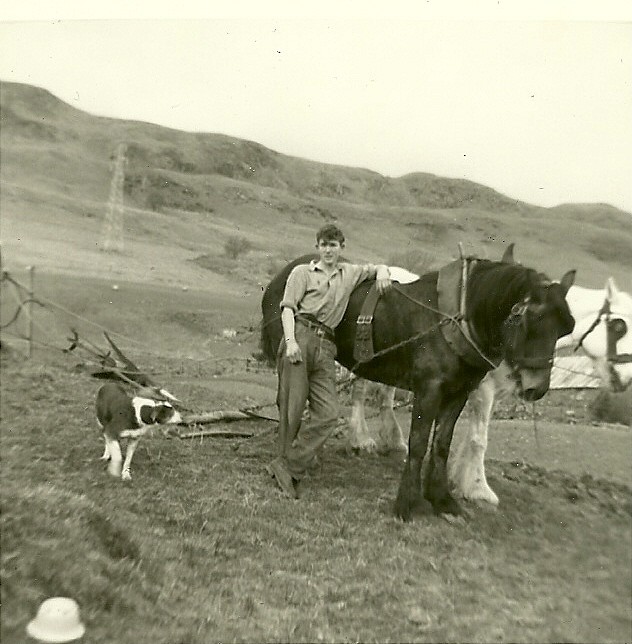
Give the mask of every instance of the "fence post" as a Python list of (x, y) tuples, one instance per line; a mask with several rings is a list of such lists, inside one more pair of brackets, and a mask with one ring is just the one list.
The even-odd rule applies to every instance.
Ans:
[(28, 266), (29, 276), (29, 287), (28, 296), (29, 298), (27, 311), (28, 321), (28, 358), (31, 359), (33, 352), (33, 314), (34, 310), (33, 306), (34, 294), (34, 280), (35, 266)]

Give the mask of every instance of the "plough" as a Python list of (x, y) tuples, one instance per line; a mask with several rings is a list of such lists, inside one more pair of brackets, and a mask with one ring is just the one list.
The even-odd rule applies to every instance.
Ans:
[[(270, 405), (265, 405), (235, 410), (219, 410), (208, 412), (196, 413), (187, 405), (153, 380), (146, 372), (142, 370), (124, 354), (108, 334), (104, 331), (104, 336), (111, 348), (104, 350), (88, 340), (81, 338), (75, 328), (71, 330), (72, 336), (67, 339), (72, 344), (63, 352), (70, 353), (80, 348), (95, 360), (90, 376), (97, 379), (120, 381), (137, 389), (138, 395), (158, 400), (167, 401), (182, 412), (182, 421), (177, 425), (184, 426), (197, 426), (217, 422), (226, 422), (257, 419), (278, 422), (277, 419), (258, 413), (257, 409)], [(174, 432), (179, 438), (218, 437), (251, 437), (254, 433), (248, 432), (215, 429), (182, 433)]]

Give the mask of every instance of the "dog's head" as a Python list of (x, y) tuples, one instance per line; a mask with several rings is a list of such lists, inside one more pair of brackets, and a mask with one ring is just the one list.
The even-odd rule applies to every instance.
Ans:
[(180, 413), (168, 402), (157, 402), (154, 407), (150, 411), (150, 416), (152, 423), (163, 424), (168, 424), (179, 423), (182, 419)]

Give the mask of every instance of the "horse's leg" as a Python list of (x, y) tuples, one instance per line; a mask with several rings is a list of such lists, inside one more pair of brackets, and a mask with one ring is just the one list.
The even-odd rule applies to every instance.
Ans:
[(452, 399), (443, 405), (436, 419), (436, 426), (423, 485), (425, 498), (431, 502), (434, 510), (437, 514), (460, 514), (461, 510), (458, 504), (451, 494), (448, 486), (447, 464), (454, 427), (457, 419), (462, 411), (467, 399), (467, 394), (465, 393)]
[(395, 504), (395, 512), (398, 517), (405, 521), (409, 520), (412, 508), (415, 504), (423, 505), (421, 490), (421, 469), (423, 460), (427, 450), (431, 428), (437, 412), (439, 399), (439, 384), (433, 381), (424, 383), (423, 389), (415, 390), (408, 447), (408, 457), (405, 464)]
[(348, 422), (349, 429), (348, 438), (350, 448), (354, 450), (359, 450), (368, 452), (372, 452), (376, 450), (376, 442), (369, 436), (369, 432), (365, 416), (365, 400), (367, 381), (361, 378), (356, 378), (352, 384), (352, 405), (351, 416)]
[(378, 440), (378, 451), (384, 453), (388, 453), (392, 451), (406, 453), (407, 447), (401, 428), (394, 414), (394, 397), (396, 389), (395, 387), (384, 385), (380, 387), (380, 413), (381, 425)]
[(455, 428), (448, 468), (448, 474), (455, 496), (471, 500), (482, 501), (498, 506), (498, 498), (494, 491), (490, 488), (486, 479), (484, 462), (488, 438), (488, 430), (495, 397), (496, 386), (492, 375), (488, 374), (476, 390), (470, 394), (467, 405), (472, 417), (469, 423), (464, 420), (458, 422)]

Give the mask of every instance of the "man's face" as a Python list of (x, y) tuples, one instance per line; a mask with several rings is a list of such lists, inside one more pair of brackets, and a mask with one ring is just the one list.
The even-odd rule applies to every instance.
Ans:
[(338, 241), (330, 240), (319, 240), (317, 247), (321, 262), (325, 265), (331, 267), (335, 266), (338, 262), (339, 257), (342, 247)]

